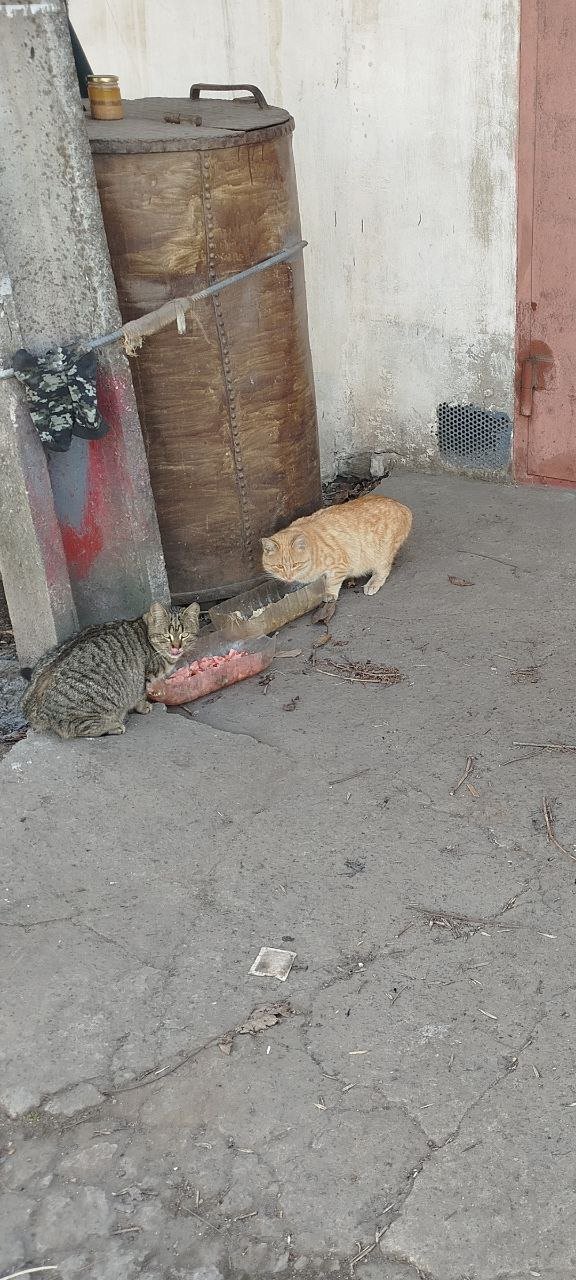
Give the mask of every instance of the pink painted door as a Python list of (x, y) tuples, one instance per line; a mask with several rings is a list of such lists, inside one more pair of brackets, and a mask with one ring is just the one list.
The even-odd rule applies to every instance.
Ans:
[(522, 482), (576, 487), (576, 0), (522, 0), (518, 169), (517, 373), (514, 459), (516, 478)]

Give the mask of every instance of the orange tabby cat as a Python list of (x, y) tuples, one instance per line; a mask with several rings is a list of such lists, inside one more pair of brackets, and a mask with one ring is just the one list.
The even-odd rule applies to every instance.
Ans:
[(336, 600), (345, 579), (371, 575), (363, 590), (368, 596), (376, 593), (388, 578), (396, 554), (408, 536), (412, 523), (412, 512), (396, 500), (380, 495), (370, 494), (340, 505), (329, 507), (295, 521), (285, 529), (262, 540), (263, 552), (262, 564), (265, 572), (282, 581), (310, 583), (322, 575), (326, 578), (326, 600)]

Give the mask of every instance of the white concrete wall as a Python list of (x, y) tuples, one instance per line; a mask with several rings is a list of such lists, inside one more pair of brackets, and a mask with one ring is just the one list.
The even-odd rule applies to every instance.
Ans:
[(303, 231), (311, 246), (306, 252), (310, 328), (325, 471), (331, 471), (337, 459), (363, 449), (396, 452), (421, 462), (434, 456), (435, 408), (442, 400), (467, 401), (512, 411), (515, 292), (515, 152), (519, 0), (209, 0), (70, 0), (71, 18), (96, 73), (117, 72), (125, 96), (186, 95), (191, 81), (256, 81), (271, 102), (287, 107), (296, 119), (295, 148)]

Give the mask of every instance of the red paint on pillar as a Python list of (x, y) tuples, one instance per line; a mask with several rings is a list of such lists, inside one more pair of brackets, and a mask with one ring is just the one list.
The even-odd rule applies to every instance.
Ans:
[(118, 489), (122, 489), (128, 512), (133, 498), (133, 489), (123, 455), (123, 441), (121, 423), (126, 396), (126, 386), (122, 379), (99, 372), (98, 381), (98, 406), (109, 427), (109, 433), (101, 439), (88, 442), (87, 456), (86, 496), (79, 529), (63, 522), (61, 526), (62, 539), (68, 564), (78, 578), (85, 579), (99, 555), (104, 551), (113, 557), (118, 538), (122, 533), (118, 526)]
[(79, 529), (62, 522), (61, 533), (67, 563), (77, 577), (81, 579), (86, 577), (104, 545), (102, 526), (101, 493), (98, 477), (98, 461), (96, 451), (102, 442), (92, 440), (88, 445), (86, 499)]

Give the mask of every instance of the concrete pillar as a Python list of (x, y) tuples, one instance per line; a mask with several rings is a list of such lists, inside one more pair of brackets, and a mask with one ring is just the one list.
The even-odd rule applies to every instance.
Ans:
[[(38, 0), (34, 3), (4, 3), (0, 4), (0, 229), (24, 348), (36, 351), (115, 330), (121, 323), (71, 48), (64, 0)], [(119, 344), (100, 352), (99, 401), (112, 430), (100, 442), (74, 439), (68, 453), (49, 455), (50, 480), (79, 624), (142, 613), (152, 599), (168, 600), (168, 587), (147, 466), (128, 364)]]
[[(56, 514), (43, 447), (30, 419), (21, 388), (15, 379), (0, 380), (0, 569), (21, 666), (33, 665), (42, 654), (65, 639), (77, 629), (78, 623), (70, 586), (66, 561)], [(11, 353), (21, 345), (18, 323), (14, 309), (10, 279), (0, 256), (0, 366), (9, 366)]]

